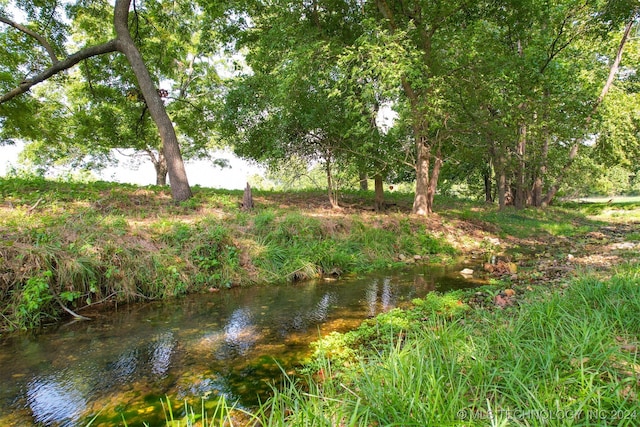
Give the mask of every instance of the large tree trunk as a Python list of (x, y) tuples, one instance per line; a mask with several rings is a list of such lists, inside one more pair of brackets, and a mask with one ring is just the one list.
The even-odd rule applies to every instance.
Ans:
[(430, 152), (430, 148), (427, 144), (426, 140), (426, 136), (421, 135), (421, 131), (414, 131), (414, 136), (416, 140), (416, 183), (414, 200), (412, 212), (418, 215), (427, 215), (431, 213), (432, 205), (429, 200), (429, 182)]
[(425, 121), (424, 113), (419, 109), (420, 100), (417, 94), (407, 80), (403, 78), (402, 83), (404, 91), (410, 101), (412, 118), (413, 123), (412, 128), (415, 142), (416, 156), (416, 185), (412, 213), (419, 215), (429, 215), (432, 211), (432, 198), (430, 201), (429, 192), (430, 185), (429, 178), (429, 173), (431, 154), (431, 145), (428, 136), (428, 127)]
[(172, 194), (174, 201), (183, 201), (189, 199), (192, 195), (174, 128), (142, 57), (131, 37), (129, 30), (128, 23), (130, 0), (116, 0), (114, 12), (114, 25), (117, 37), (116, 42), (118, 50), (124, 54), (130, 64), (135, 75), (151, 116), (158, 128), (163, 147), (163, 152), (166, 159)]

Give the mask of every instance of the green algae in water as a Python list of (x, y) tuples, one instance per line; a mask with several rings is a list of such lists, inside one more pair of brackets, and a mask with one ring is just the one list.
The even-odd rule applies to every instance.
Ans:
[[(169, 396), (173, 417), (183, 417), (185, 401), (197, 411), (201, 406), (216, 407), (221, 399), (240, 408), (251, 408), (270, 397), (274, 387), (282, 385), (283, 370), (291, 375), (310, 353), (309, 343), (335, 330), (344, 331), (357, 326), (361, 321), (438, 289), (443, 284), (446, 289), (469, 286), (469, 282), (457, 277), (458, 267), (447, 269), (419, 266), (415, 270), (384, 272), (364, 278), (277, 286), (235, 289), (214, 294), (198, 295), (140, 305), (132, 304), (97, 318), (90, 322), (57, 325), (34, 337), (14, 336), (0, 341), (0, 351), (11, 359), (13, 363), (0, 365), (0, 383), (7, 386), (0, 390), (0, 414), (20, 414), (10, 425), (32, 425), (41, 409), (63, 411), (65, 426), (85, 425), (97, 414), (92, 426), (123, 425), (123, 415), (128, 425), (166, 426), (162, 403)], [(47, 385), (46, 392), (57, 393), (72, 390), (79, 394), (78, 406), (69, 411), (62, 407), (33, 406), (28, 394), (38, 381)]]

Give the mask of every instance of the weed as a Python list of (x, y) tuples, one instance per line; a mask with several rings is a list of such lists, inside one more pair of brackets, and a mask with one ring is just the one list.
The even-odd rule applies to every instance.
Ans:
[(14, 315), (16, 323), (23, 329), (27, 329), (36, 327), (40, 325), (41, 317), (41, 312), (45, 311), (44, 307), (54, 298), (49, 288), (49, 283), (53, 275), (51, 271), (47, 270), (28, 279), (23, 289)]

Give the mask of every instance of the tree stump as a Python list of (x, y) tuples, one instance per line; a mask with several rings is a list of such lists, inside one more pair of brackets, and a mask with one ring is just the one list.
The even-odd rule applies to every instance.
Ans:
[(248, 182), (244, 190), (244, 192), (242, 206), (242, 210), (246, 211), (250, 211), (254, 208), (254, 204), (252, 196), (252, 192), (249, 184)]

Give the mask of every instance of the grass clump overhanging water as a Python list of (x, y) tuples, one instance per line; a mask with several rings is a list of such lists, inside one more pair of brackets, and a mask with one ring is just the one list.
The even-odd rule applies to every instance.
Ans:
[[(173, 204), (168, 188), (99, 182), (87, 183), (17, 177), (1, 179), (0, 230), (0, 330), (29, 329), (71, 313), (82, 316), (82, 310), (102, 302), (126, 302), (173, 297), (189, 293), (208, 292), (239, 285), (292, 281), (370, 271), (377, 268), (403, 265), (399, 255), (410, 261), (417, 255), (439, 261), (450, 259), (457, 251), (441, 236), (436, 236), (417, 218), (410, 218), (404, 213), (373, 214), (366, 211), (336, 212), (324, 208), (311, 194), (253, 192), (257, 207), (253, 212), (240, 211), (242, 192), (194, 188), (194, 197), (185, 203)], [(373, 194), (354, 193), (353, 198), (362, 204), (373, 204)], [(289, 206), (298, 198), (311, 201), (322, 207), (303, 209), (307, 204)], [(403, 198), (410, 207), (410, 195), (393, 195), (397, 199)]]
[(0, 178), (0, 239), (0, 303), (0, 330), (29, 329), (68, 315), (67, 310), (79, 314), (88, 307), (105, 302), (116, 303), (165, 298), (247, 284), (274, 283), (365, 272), (405, 264), (417, 258), (423, 262), (447, 262), (461, 249), (475, 247), (482, 238), (467, 230), (478, 227), (494, 235), (554, 240), (593, 230), (598, 223), (585, 217), (594, 207), (578, 205), (574, 212), (564, 208), (499, 212), (496, 207), (470, 201), (438, 197), (439, 219), (427, 221), (410, 215), (412, 195), (395, 192), (388, 195), (395, 207), (381, 215), (367, 209), (373, 205), (373, 192), (344, 192), (345, 203), (357, 207), (337, 212), (326, 208), (324, 192), (285, 193), (253, 191), (257, 208), (251, 212), (240, 211), (242, 192), (193, 187), (194, 197), (187, 202), (174, 204), (167, 188), (100, 182), (51, 181), (36, 177)]
[(463, 304), (439, 304), (429, 303), (403, 313), (397, 312), (366, 323), (358, 330), (343, 335), (342, 340), (336, 333), (321, 339), (306, 382), (293, 379), (257, 412), (262, 425), (312, 425), (323, 426), (346, 425), (533, 425), (636, 426), (640, 420), (640, 404), (638, 398), (640, 387), (640, 272), (640, 266), (634, 265), (622, 270), (608, 282), (586, 275), (582, 276), (561, 292), (545, 292), (519, 306), (503, 310), (465, 310)]

